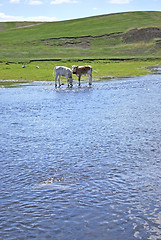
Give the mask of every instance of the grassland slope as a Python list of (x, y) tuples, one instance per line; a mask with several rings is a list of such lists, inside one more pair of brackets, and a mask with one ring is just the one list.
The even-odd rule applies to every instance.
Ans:
[[(160, 45), (161, 35), (161, 12), (146, 12), (139, 11), (141, 12), (132, 12), (104, 15), (79, 19), (59, 22), (31, 23), (27, 22), (23, 23), (0, 23), (0, 52), (1, 50), (0, 61), (27, 61), (31, 59), (50, 58), (69, 58), (73, 59), (78, 58), (80, 59), (85, 58), (102, 58), (117, 57), (121, 58), (132, 57), (160, 57), (161, 51)], [(156, 34), (157, 28), (158, 30), (158, 34)], [(144, 37), (146, 32), (147, 37)], [(133, 41), (128, 40), (133, 38)], [(142, 35), (142, 38), (138, 38)]]

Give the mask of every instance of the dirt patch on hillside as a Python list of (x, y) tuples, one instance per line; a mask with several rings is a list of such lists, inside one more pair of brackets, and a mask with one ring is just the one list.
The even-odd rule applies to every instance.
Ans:
[[(92, 47), (93, 46), (106, 46), (106, 47), (124, 43), (132, 43), (144, 41), (142, 42), (148, 42), (156, 38), (155, 42), (156, 46), (160, 47), (161, 45), (161, 28), (158, 28), (152, 27), (150, 28), (145, 28), (137, 29), (137, 28), (127, 31), (126, 33), (120, 32), (95, 36), (87, 35), (89, 36), (71, 37), (65, 37), (53, 38), (43, 39), (36, 41), (29, 42), (29, 44), (35, 45), (39, 45), (42, 44), (51, 47), (73, 48), (78, 48), (87, 49)], [(94, 42), (95, 39), (95, 44)]]
[(132, 43), (141, 41), (148, 42), (155, 38), (161, 38), (161, 28), (151, 27), (149, 28), (145, 28), (137, 29), (137, 28), (130, 30), (124, 34), (123, 35), (123, 41), (126, 43)]
[(90, 44), (91, 38), (89, 37), (63, 37), (61, 38), (53, 38), (41, 40), (42, 43), (49, 46), (58, 47), (71, 48), (75, 47), (84, 48), (90, 48)]
[[(137, 29), (137, 28), (130, 30), (125, 33), (120, 32), (95, 36), (90, 36), (92, 35), (87, 36), (77, 37), (65, 37), (55, 38), (45, 39), (41, 40), (42, 43), (46, 45), (55, 47), (72, 48), (78, 47), (79, 48), (90, 48), (91, 46), (92, 40), (97, 40), (98, 45), (100, 41), (104, 39), (104, 40), (117, 38), (121, 38), (123, 43), (133, 43), (142, 41), (144, 42), (148, 42), (156, 38), (161, 38), (161, 28), (151, 27), (149, 28), (145, 28)], [(158, 39), (157, 45), (160, 46), (160, 42)], [(103, 43), (109, 45), (109, 41)], [(111, 43), (112, 45), (112, 40)]]
[(39, 25), (43, 24), (43, 22), (39, 23), (36, 23), (24, 25), (18, 25), (14, 28), (13, 29), (26, 28), (27, 28)]
[(3, 22), (1, 22), (0, 25), (0, 32), (3, 31), (12, 30), (16, 29), (27, 28), (35, 26), (42, 24), (44, 23), (42, 22), (37, 23), (23, 22), (18, 22), (14, 23), (14, 27), (13, 28), (11, 24), (11, 26), (7, 24), (9, 23), (5, 22), (7, 23)]
[(99, 40), (103, 39), (116, 38), (122, 36), (122, 32), (117, 32), (119, 33), (115, 33), (107, 34), (98, 36), (94, 36), (88, 35), (90, 36), (74, 37), (65, 37), (55, 38), (45, 39), (41, 40), (42, 43), (49, 46), (53, 46), (69, 48), (77, 47), (82, 48), (90, 48), (91, 44), (91, 41), (94, 39)]

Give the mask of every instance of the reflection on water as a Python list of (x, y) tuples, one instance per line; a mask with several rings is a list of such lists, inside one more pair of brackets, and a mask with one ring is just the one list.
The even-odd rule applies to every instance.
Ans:
[(0, 227), (1, 239), (73, 239), (98, 240), (148, 239), (157, 240), (161, 239), (161, 210), (160, 206), (161, 188), (160, 164), (161, 156), (161, 123), (161, 75), (149, 75), (149, 76), (130, 79), (124, 79), (117, 81), (107, 81), (96, 83), (89, 89), (85, 83), (80, 89), (76, 86), (72, 89), (67, 89), (65, 85), (55, 91), (54, 84), (35, 82), (34, 85), (26, 84), (19, 88), (0, 89), (0, 164), (1, 168), (0, 175)]

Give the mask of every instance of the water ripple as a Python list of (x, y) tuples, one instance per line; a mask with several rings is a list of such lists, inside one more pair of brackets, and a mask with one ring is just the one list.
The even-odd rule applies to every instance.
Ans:
[(18, 88), (6, 88), (0, 91), (1, 102), (0, 107), (1, 119), (0, 144), (0, 164), (1, 168), (0, 177), (0, 223), (1, 239), (54, 239), (68, 240), (81, 239), (96, 240), (131, 239), (146, 239), (159, 240), (161, 235), (160, 192), (161, 179), (160, 172), (161, 146), (160, 142), (161, 130), (160, 122), (161, 116), (161, 96), (160, 92), (161, 82), (161, 76), (156, 74), (142, 77), (99, 82), (93, 84), (92, 88), (87, 87), (86, 83), (79, 88), (75, 85), (71, 90), (64, 86), (55, 90), (54, 85), (46, 82), (36, 82), (32, 84), (25, 84)]

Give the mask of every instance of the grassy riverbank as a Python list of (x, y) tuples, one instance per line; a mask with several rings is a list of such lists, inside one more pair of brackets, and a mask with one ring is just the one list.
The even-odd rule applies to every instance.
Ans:
[[(94, 79), (114, 77), (123, 77), (143, 75), (149, 72), (146, 67), (154, 65), (161, 64), (161, 12), (144, 12), (133, 12), (113, 14), (92, 17), (60, 22), (41, 23), (35, 22), (30, 23), (28, 22), (21, 23), (17, 22), (7, 23), (0, 23), (0, 73), (1, 85), (11, 82), (6, 80), (30, 81), (37, 80), (53, 80), (52, 72), (55, 65), (64, 65), (70, 67), (74, 64), (80, 65), (89, 64), (99, 73), (93, 75)], [(25, 62), (27, 68), (21, 68)], [(36, 65), (39, 65), (39, 69), (36, 69)]]
[[(37, 80), (54, 81), (53, 72), (53, 68), (57, 65), (64, 65), (71, 68), (72, 64), (76, 64), (80, 65), (84, 64), (88, 64), (92, 65), (93, 69), (97, 71), (97, 73), (93, 72), (93, 78), (95, 82), (99, 79), (118, 78), (123, 77), (127, 77), (143, 75), (150, 73), (149, 69), (147, 67), (159, 64), (161, 65), (161, 60), (153, 60), (149, 61), (149, 60), (114, 61), (105, 60), (85, 61), (77, 61), (79, 62), (63, 60), (61, 61), (47, 61), (35, 62), (27, 63), (25, 68), (22, 68), (22, 63), (10, 63), (8, 64), (4, 63), (0, 63), (0, 86), (4, 86), (12, 84), (16, 82), (27, 82)], [(62, 77), (62, 82), (66, 83), (66, 79)], [(76, 81), (77, 78), (74, 74), (73, 77)], [(88, 78), (86, 77), (82, 77), (82, 80)], [(40, 66), (37, 70), (36, 66)]]

